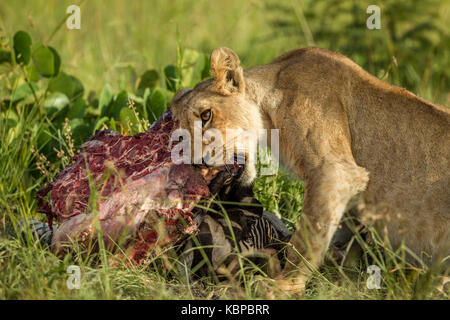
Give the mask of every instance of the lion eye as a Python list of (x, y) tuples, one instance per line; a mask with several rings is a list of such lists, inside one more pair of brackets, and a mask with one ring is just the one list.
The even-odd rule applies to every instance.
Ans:
[(201, 118), (203, 126), (207, 121), (209, 121), (211, 117), (211, 110), (209, 109), (201, 113)]

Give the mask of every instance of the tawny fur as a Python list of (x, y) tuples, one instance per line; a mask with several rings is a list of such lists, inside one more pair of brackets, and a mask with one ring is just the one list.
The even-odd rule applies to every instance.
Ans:
[[(296, 249), (316, 268), (320, 265), (338, 223), (351, 203), (355, 203), (365, 223), (372, 223), (387, 236), (395, 249), (402, 242), (418, 256), (440, 259), (450, 254), (450, 112), (448, 108), (427, 101), (405, 90), (382, 81), (371, 75), (343, 55), (318, 48), (302, 48), (289, 52), (267, 65), (259, 66), (243, 71), (237, 55), (228, 48), (217, 48), (211, 54), (211, 71), (213, 78), (200, 83), (191, 91), (177, 94), (173, 102), (173, 111), (181, 126), (192, 131), (193, 122), (198, 120), (202, 111), (210, 108), (214, 116), (204, 129), (217, 128), (225, 135), (225, 128), (240, 128), (244, 130), (252, 128), (280, 129), (280, 152), (283, 163), (305, 182), (305, 194), (302, 216), (292, 242)], [(291, 251), (285, 276), (293, 270), (294, 283), (303, 286), (310, 272), (306, 265)], [(246, 182), (250, 182), (255, 176), (255, 168), (247, 168)]]

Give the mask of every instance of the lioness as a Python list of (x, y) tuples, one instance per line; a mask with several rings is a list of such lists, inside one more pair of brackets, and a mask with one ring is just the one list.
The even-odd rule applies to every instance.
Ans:
[[(213, 79), (204, 80), (192, 90), (180, 90), (174, 97), (172, 105), (174, 116), (180, 122), (180, 127), (188, 129), (193, 134), (194, 121), (202, 121), (203, 130), (216, 128), (226, 135), (226, 128), (257, 129), (279, 129), (281, 162), (306, 183), (302, 216), (291, 242), (298, 252), (293, 251), (287, 255), (290, 262), (285, 268), (283, 280), (278, 281), (284, 288), (297, 291), (303, 288), (312, 267), (299, 258), (299, 252), (314, 268), (319, 266), (344, 212), (352, 208), (357, 209), (363, 219), (375, 218), (377, 228), (389, 238), (394, 249), (403, 243), (418, 256), (439, 259), (450, 254), (450, 111), (445, 107), (431, 103), (401, 88), (388, 84), (369, 74), (345, 56), (319, 48), (302, 48), (286, 53), (268, 65), (257, 66), (243, 71), (238, 56), (229, 48), (216, 48), (210, 56), (210, 68)], [(255, 176), (255, 168), (248, 163), (244, 183), (251, 183)]]

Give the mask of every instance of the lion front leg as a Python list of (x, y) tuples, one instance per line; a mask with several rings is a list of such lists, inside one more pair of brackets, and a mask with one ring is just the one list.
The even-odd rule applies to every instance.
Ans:
[(325, 163), (308, 172), (305, 180), (306, 184), (302, 215), (298, 224), (297, 230), (291, 240), (293, 247), (288, 252), (287, 262), (283, 275), (283, 279), (278, 280), (277, 284), (283, 291), (298, 294), (303, 290), (312, 270), (320, 266), (333, 235), (340, 221), (349, 200), (355, 195), (365, 189), (368, 181), (368, 174), (366, 170), (358, 166), (353, 162), (340, 160), (332, 163)]

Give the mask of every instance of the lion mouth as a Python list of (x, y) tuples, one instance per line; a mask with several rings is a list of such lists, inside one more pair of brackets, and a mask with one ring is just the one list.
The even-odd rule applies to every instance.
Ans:
[(233, 158), (233, 162), (218, 166), (209, 166), (204, 162), (196, 166), (200, 168), (202, 174), (206, 181), (209, 186), (213, 180), (217, 180), (216, 177), (221, 176), (220, 180), (224, 179), (235, 179), (235, 180), (239, 179), (245, 170), (246, 165), (244, 161), (242, 161), (242, 156), (236, 155)]

